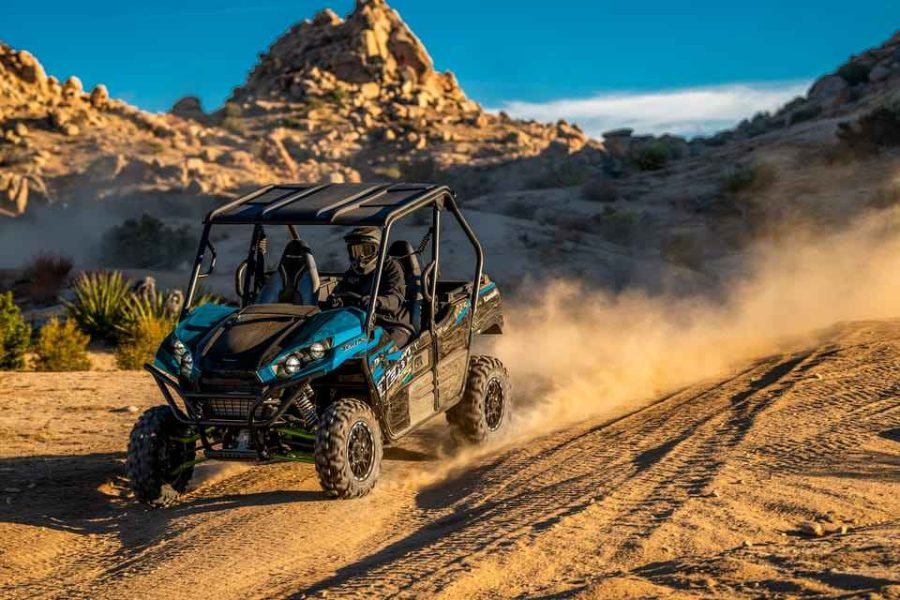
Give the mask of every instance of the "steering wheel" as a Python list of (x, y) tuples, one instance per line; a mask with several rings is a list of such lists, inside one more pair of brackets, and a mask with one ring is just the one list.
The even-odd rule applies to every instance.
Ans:
[(433, 260), (424, 270), (421, 276), (423, 298), (424, 298), (430, 305), (433, 299), (431, 280), (435, 274), (437, 263)]
[(365, 297), (363, 295), (350, 291), (345, 291), (341, 292), (336, 292), (331, 295), (330, 299), (333, 304), (340, 306), (344, 306), (345, 304), (344, 300), (345, 298), (357, 304)]

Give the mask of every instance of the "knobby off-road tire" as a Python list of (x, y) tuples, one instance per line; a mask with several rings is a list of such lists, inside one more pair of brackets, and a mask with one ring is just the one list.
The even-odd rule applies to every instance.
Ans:
[(370, 492), (379, 477), (383, 451), (382, 435), (378, 421), (370, 407), (361, 401), (353, 399), (339, 399), (327, 408), (319, 421), (315, 445), (315, 464), (320, 483), (327, 496), (334, 498), (353, 498), (363, 496)]
[(459, 437), (471, 443), (482, 443), (500, 436), (509, 423), (511, 409), (510, 394), (511, 389), (508, 372), (500, 360), (494, 357), (475, 355), (470, 360), (466, 386), (461, 401), (447, 412), (447, 419)]
[(128, 447), (126, 466), (132, 489), (137, 499), (152, 506), (165, 507), (174, 504), (185, 490), (193, 474), (193, 466), (184, 467), (173, 475), (174, 470), (195, 459), (196, 453), (195, 442), (184, 443), (173, 438), (183, 438), (191, 435), (190, 428), (178, 422), (169, 406), (157, 406), (149, 409), (142, 414), (132, 430)]

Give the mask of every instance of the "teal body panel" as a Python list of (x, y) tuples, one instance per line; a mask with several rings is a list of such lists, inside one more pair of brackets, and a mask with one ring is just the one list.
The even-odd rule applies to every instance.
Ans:
[[(194, 308), (175, 328), (172, 334), (186, 346), (190, 352), (194, 353), (198, 342), (213, 327), (238, 310), (236, 307), (211, 303), (207, 303)], [(176, 361), (169, 346), (172, 339), (171, 334), (161, 345), (156, 354), (154, 362), (155, 366), (173, 375), (177, 375), (180, 370), (180, 365)]]
[[(364, 357), (371, 374), (373, 384), (377, 389), (388, 368), (404, 357), (404, 352), (396, 347), (395, 343), (387, 337), (382, 327), (376, 327), (371, 338), (365, 334), (366, 313), (357, 307), (345, 307), (321, 312), (308, 318), (291, 337), (288, 349), (278, 355), (268, 364), (257, 370), (256, 375), (260, 382), (265, 384), (281, 381), (301, 380), (334, 371), (348, 360)], [(176, 326), (173, 335), (184, 344), (191, 353), (196, 353), (197, 344), (209, 331), (238, 310), (235, 306), (204, 304), (191, 311), (188, 316)], [(290, 354), (304, 349), (317, 342), (322, 343), (327, 342), (331, 345), (324, 358), (309, 363), (289, 378), (278, 377), (278, 367)], [(154, 362), (156, 366), (175, 376), (180, 372), (180, 366), (172, 354), (170, 346), (172, 339), (170, 335), (158, 349)], [(454, 325), (459, 325), (470, 312), (470, 302), (466, 299), (457, 313)], [(479, 289), (479, 296), (483, 296), (497, 288), (496, 283), (492, 282)], [(196, 365), (189, 378), (200, 376)]]
[[(377, 327), (371, 340), (366, 336), (364, 327), (366, 316), (366, 312), (354, 307), (348, 307), (324, 311), (308, 319), (292, 337), (289, 349), (276, 356), (272, 362), (256, 372), (261, 382), (268, 383), (275, 381), (300, 380), (320, 373), (326, 373), (337, 369), (346, 361), (366, 354), (380, 343), (384, 331)], [(314, 343), (330, 341), (330, 348), (323, 359), (309, 363), (297, 373), (289, 378), (278, 378), (277, 367), (288, 355), (308, 347)]]

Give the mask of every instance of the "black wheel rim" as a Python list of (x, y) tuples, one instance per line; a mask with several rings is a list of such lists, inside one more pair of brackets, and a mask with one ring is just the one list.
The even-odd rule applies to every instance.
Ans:
[(159, 451), (159, 457), (160, 463), (163, 467), (163, 481), (166, 483), (175, 484), (184, 478), (187, 469), (183, 468), (189, 459), (189, 446), (185, 443), (170, 439), (166, 439), (160, 446)]
[(367, 479), (373, 470), (375, 457), (375, 442), (373, 434), (367, 424), (359, 419), (351, 428), (348, 440), (348, 460), (351, 472), (357, 481), (363, 481)]
[(485, 400), (485, 419), (488, 429), (492, 431), (499, 429), (502, 423), (504, 415), (504, 391), (503, 386), (499, 379), (495, 378), (490, 380), (487, 388)]

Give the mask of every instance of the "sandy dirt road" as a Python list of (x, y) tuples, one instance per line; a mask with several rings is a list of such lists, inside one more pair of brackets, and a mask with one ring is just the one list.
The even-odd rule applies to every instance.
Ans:
[(609, 415), (487, 453), (455, 467), (445, 455), (444, 424), (437, 422), (386, 454), (384, 479), (373, 494), (357, 501), (327, 502), (320, 494), (311, 465), (277, 464), (254, 468), (206, 463), (195, 478), (195, 489), (173, 510), (146, 510), (127, 497), (123, 471), (124, 447), (134, 416), (122, 407), (155, 405), (158, 396), (149, 377), (139, 373), (0, 374), (0, 594), (2, 598), (106, 598), (435, 597), (458, 598), (532, 597), (900, 597), (900, 322), (867, 322), (835, 327), (823, 343), (803, 351), (763, 358), (721, 377), (682, 389), (628, 414)]

